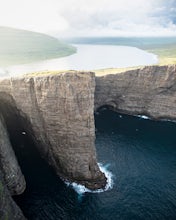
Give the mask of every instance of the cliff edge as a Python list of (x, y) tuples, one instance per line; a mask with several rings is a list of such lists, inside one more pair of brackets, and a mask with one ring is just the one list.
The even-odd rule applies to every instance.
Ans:
[(103, 188), (106, 184), (106, 179), (104, 174), (99, 169), (96, 158), (96, 153), (94, 141), (95, 139), (94, 116), (94, 101), (95, 77), (93, 73), (69, 72), (65, 73), (43, 76), (38, 76), (34, 77), (30, 76), (0, 80), (0, 101), (3, 103), (2, 110), (4, 105), (6, 110), (2, 111), (5, 116), (6, 121), (12, 121), (9, 119), (10, 115), (10, 109), (14, 109), (11, 112), (16, 112), (16, 116), (22, 121), (25, 132), (32, 137), (38, 147), (40, 153), (54, 169), (59, 176), (64, 179), (69, 181), (73, 181), (84, 185), (88, 188), (92, 189)]
[(109, 106), (115, 111), (133, 115), (145, 115), (156, 120), (164, 119), (168, 120), (176, 120), (176, 65), (169, 66), (150, 66), (140, 69), (132, 70), (121, 73), (99, 77), (95, 77), (94, 73), (70, 72), (54, 74), (1, 79), (0, 84), (0, 156), (0, 216), (6, 216), (5, 207), (8, 207), (9, 215), (17, 216), (16, 219), (24, 219), (24, 216), (12, 200), (11, 195), (22, 193), (25, 187), (25, 181), (9, 140), (9, 131), (16, 133), (16, 124), (20, 123), (20, 128), (17, 132), (25, 132), (34, 141), (41, 155), (54, 169), (59, 176), (64, 179), (69, 181), (73, 181), (84, 185), (90, 189), (96, 189), (105, 187), (106, 183), (106, 177), (100, 170), (97, 164), (95, 144), (94, 110), (95, 111), (104, 106)]
[(132, 115), (145, 115), (153, 119), (158, 120), (162, 119), (171, 120), (176, 120), (176, 65), (172, 65), (168, 66), (149, 66), (142, 68), (128, 71), (116, 74), (113, 74), (100, 77), (96, 77), (95, 104), (95, 111), (102, 106), (109, 106), (115, 111)]

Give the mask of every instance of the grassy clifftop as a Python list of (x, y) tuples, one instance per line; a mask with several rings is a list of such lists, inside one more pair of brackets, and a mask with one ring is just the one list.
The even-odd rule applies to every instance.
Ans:
[(21, 30), (5, 27), (0, 27), (0, 65), (2, 66), (6, 66), (15, 64), (19, 64), (32, 62), (36, 61), (67, 56), (76, 52), (76, 48), (68, 44), (64, 43), (53, 37), (47, 35), (29, 31)]

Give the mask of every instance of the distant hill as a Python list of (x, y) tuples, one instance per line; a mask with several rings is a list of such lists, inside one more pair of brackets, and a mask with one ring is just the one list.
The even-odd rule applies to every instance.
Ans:
[(68, 43), (79, 44), (85, 44), (114, 45), (131, 46), (139, 48), (155, 54), (158, 55), (159, 60), (159, 64), (161, 65), (176, 64), (176, 36), (160, 37), (120, 37), (116, 36), (118, 37), (92, 37), (74, 38), (66, 39)]
[(0, 66), (7, 66), (17, 64), (28, 63), (36, 61), (54, 58), (62, 57), (70, 55), (76, 52), (76, 48), (68, 44), (64, 43), (53, 37), (47, 35), (34, 32), (16, 29), (12, 28), (4, 27), (0, 27)]

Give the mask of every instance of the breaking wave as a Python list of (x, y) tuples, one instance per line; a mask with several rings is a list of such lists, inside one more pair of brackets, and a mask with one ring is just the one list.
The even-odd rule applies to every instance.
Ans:
[(92, 190), (91, 190), (80, 184), (78, 184), (74, 182), (70, 183), (71, 182), (65, 181), (65, 182), (67, 186), (71, 186), (78, 194), (83, 194), (87, 192), (90, 193), (99, 193), (104, 192), (113, 188), (113, 174), (108, 170), (108, 166), (109, 168), (110, 164), (108, 164), (104, 166), (100, 163), (98, 163), (98, 165), (101, 171), (102, 172), (104, 173), (107, 179), (107, 183), (104, 189)]

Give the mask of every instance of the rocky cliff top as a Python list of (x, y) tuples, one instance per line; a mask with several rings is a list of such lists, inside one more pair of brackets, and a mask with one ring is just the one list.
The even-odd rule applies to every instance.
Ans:
[(168, 66), (150, 66), (138, 69), (116, 74), (108, 75), (100, 77), (96, 77), (95, 104), (95, 110), (102, 106), (107, 105), (112, 107), (116, 111), (132, 115), (145, 115), (157, 120), (162, 119), (167, 119), (176, 120), (176, 65), (172, 65)]

